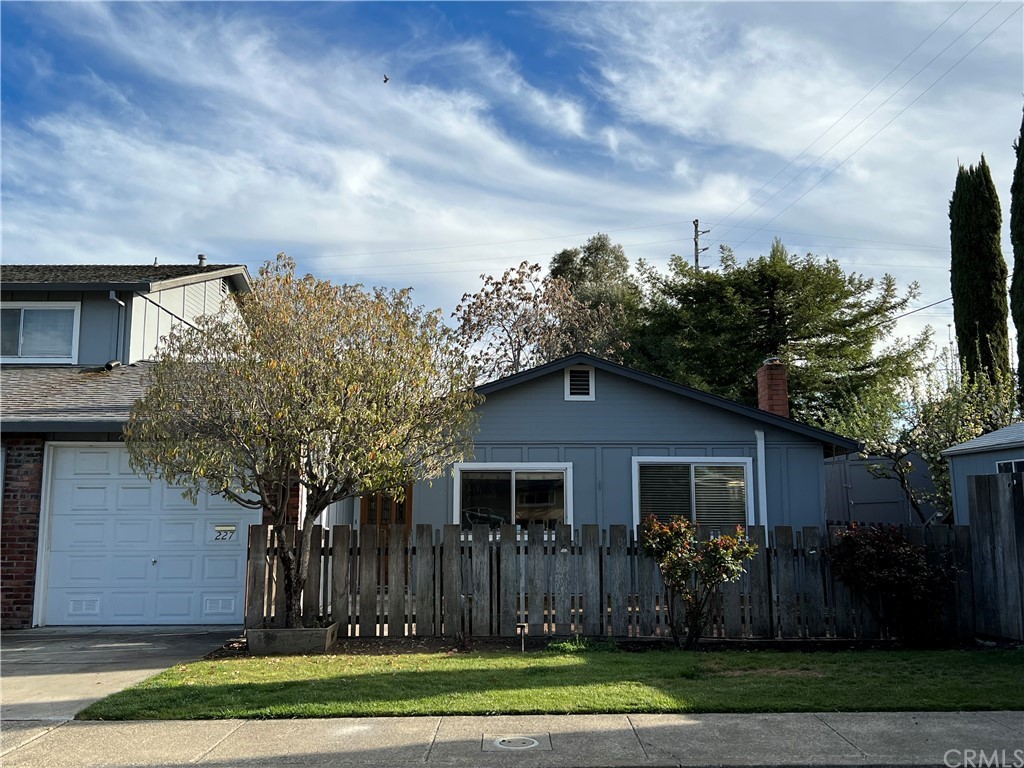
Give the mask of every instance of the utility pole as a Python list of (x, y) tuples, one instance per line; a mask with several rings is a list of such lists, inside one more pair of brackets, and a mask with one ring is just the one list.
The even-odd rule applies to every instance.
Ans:
[(699, 254), (709, 249), (707, 247), (700, 248), (699, 235), (710, 233), (710, 230), (699, 230), (699, 219), (693, 220), (694, 230), (694, 264), (695, 270), (699, 270)]

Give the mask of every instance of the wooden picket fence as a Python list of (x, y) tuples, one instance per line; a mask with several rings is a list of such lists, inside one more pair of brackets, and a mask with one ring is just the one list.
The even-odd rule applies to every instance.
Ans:
[[(339, 622), (339, 637), (403, 636), (493, 637), (581, 635), (591, 637), (642, 638), (670, 636), (666, 596), (655, 563), (643, 554), (626, 526), (543, 529), (540, 525), (522, 529), (507, 525), (495, 531), (478, 525), (469, 533), (452, 524), (440, 530), (420, 524), (412, 532), (398, 525), (387, 528), (337, 526), (328, 530), (315, 528), (303, 604), (303, 621), (306, 627)], [(817, 527), (798, 529), (780, 525), (770, 531), (754, 527), (748, 534), (759, 549), (740, 580), (721, 587), (706, 636), (743, 639), (888, 638), (891, 632), (829, 572), (827, 550), (839, 527), (829, 528), (827, 539)], [(246, 614), (246, 628), (282, 627), (284, 615), (279, 547), (295, 546), (296, 532), (292, 528), (277, 542), (269, 526), (250, 527)], [(951, 637), (970, 637), (974, 631), (970, 530), (967, 526), (906, 529), (910, 541), (926, 546), (929, 558), (957, 566), (957, 583), (942, 616), (942, 632)]]

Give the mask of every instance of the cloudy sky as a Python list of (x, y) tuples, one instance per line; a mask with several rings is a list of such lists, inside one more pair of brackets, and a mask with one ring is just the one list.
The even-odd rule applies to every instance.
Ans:
[[(297, 259), (302, 270), (337, 281), (414, 287), (420, 303), (450, 311), (485, 271), (497, 273), (525, 259), (546, 264), (554, 252), (605, 231), (633, 257), (664, 266), (671, 253), (693, 255), (693, 219), (700, 219), (706, 264), (715, 265), (718, 244), (729, 244), (742, 259), (765, 252), (775, 235), (796, 251), (832, 255), (851, 271), (921, 283), (919, 307), (948, 298), (948, 203), (959, 163), (989, 162), (1008, 222), (1009, 190), (1024, 97), (1024, 40), (1021, 2), (907, 3), (401, 3), (23, 3), (4, 0), (2, 14), (2, 242), (4, 263), (191, 263), (201, 251), (213, 262), (258, 265), (283, 250)], [(944, 342), (952, 312), (948, 300), (905, 320), (904, 333), (931, 322)], [(1003, 255), (1013, 260), (1007, 233)]]

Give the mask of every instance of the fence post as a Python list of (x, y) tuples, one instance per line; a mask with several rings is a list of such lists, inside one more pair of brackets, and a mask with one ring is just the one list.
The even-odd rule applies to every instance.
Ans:
[(517, 609), (517, 602), (519, 583), (517, 548), (517, 530), (515, 525), (509, 524), (503, 524), (500, 528), (500, 587), (499, 610), (499, 634), (504, 637), (515, 637), (518, 620)]
[(433, 634), (433, 603), (435, 568), (433, 545), (433, 527), (428, 524), (418, 524), (415, 528), (415, 634), (419, 637), (425, 637)]
[(776, 526), (774, 530), (775, 548), (774, 570), (780, 621), (778, 621), (782, 638), (800, 638), (799, 616), (797, 602), (797, 592), (795, 574), (793, 529), (789, 526)]
[(546, 586), (544, 529), (543, 525), (537, 523), (528, 525), (527, 584), (527, 610), (529, 633), (532, 638), (544, 636)]

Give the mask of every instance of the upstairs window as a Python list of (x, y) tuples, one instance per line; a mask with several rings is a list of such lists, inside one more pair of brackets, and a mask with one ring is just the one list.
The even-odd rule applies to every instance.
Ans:
[(0, 308), (0, 360), (9, 363), (77, 363), (80, 304), (76, 302), (13, 302), (3, 304)]
[(565, 369), (565, 401), (595, 401), (594, 386), (594, 369), (589, 366), (578, 366)]

